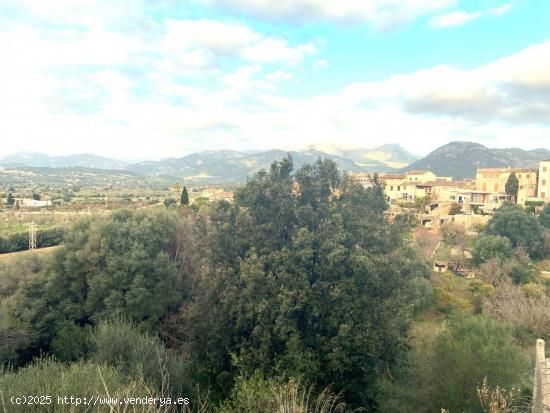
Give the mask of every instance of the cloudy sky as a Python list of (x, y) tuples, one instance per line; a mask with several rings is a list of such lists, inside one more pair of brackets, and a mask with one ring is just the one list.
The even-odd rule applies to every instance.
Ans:
[(364, 146), (395, 142), (420, 155), (452, 140), (475, 141), (493, 147), (550, 147), (550, 0), (54, 0), (0, 0), (0, 155), (21, 151), (37, 151), (53, 154), (89, 152), (126, 159), (148, 159), (183, 155), (201, 150), (232, 149), (294, 148), (317, 142)]

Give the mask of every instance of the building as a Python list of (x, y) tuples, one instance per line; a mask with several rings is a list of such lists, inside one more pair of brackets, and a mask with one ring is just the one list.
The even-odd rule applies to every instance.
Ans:
[(384, 192), (387, 201), (391, 203), (400, 200), (409, 200), (407, 191), (406, 190), (407, 183), (406, 180), (406, 175), (402, 174), (384, 174), (379, 177), (381, 182), (384, 186)]
[(550, 202), (550, 159), (539, 162), (538, 178), (538, 182), (537, 197), (545, 201), (546, 202)]
[(519, 183), (517, 199), (516, 202), (524, 205), (528, 197), (533, 197), (537, 195), (537, 180), (538, 170), (529, 168), (478, 168), (476, 175), (476, 190), (496, 194), (506, 194), (505, 187), (511, 173), (515, 173)]
[(51, 200), (42, 200), (26, 199), (22, 199), (18, 202), (24, 207), (44, 207), (51, 206), (52, 204)]
[(372, 188), (374, 184), (373, 176), (371, 174), (365, 173), (356, 173), (352, 175), (357, 181), (359, 183), (365, 188)]
[(409, 182), (426, 182), (433, 181), (437, 179), (437, 177), (433, 172), (429, 171), (425, 170), (427, 171), (411, 171), (407, 172), (406, 176), (406, 180)]

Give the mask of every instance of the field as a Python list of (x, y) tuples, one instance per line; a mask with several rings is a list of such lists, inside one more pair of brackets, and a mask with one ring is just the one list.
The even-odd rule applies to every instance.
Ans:
[(8, 261), (11, 259), (28, 256), (32, 254), (46, 255), (51, 254), (61, 247), (59, 246), (55, 246), (40, 248), (38, 248), (33, 251), (28, 251), (30, 250), (8, 253), (0, 254), (0, 262)]

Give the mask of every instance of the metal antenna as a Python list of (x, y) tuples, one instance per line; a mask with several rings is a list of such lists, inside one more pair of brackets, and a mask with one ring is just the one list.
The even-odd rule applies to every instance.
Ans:
[(37, 241), (36, 228), (37, 227), (34, 222), (30, 222), (32, 223), (27, 224), (29, 229), (29, 250), (32, 250), (36, 249), (37, 245)]

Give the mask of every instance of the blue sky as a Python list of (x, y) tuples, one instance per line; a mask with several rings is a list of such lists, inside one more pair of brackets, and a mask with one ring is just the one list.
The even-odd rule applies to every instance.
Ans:
[(421, 155), (452, 140), (470, 140), (494, 147), (550, 148), (550, 3), (546, 0), (283, 0), (116, 0), (57, 0), (53, 3), (34, 0), (0, 0), (0, 121), (2, 137), (1, 155), (23, 150), (60, 154), (89, 152), (126, 159), (142, 159), (180, 156), (196, 151), (222, 149), (296, 148), (318, 143), (368, 147), (393, 142)]

